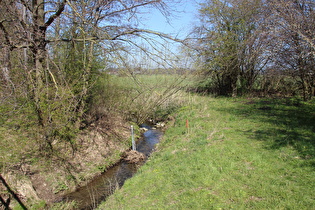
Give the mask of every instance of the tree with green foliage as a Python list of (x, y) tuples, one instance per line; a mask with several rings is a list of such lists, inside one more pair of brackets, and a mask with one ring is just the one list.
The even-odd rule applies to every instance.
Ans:
[(201, 5), (200, 13), (201, 17), (201, 26), (197, 29), (200, 35), (199, 44), (202, 45), (200, 50), (201, 60), (204, 65), (204, 71), (207, 77), (210, 77), (210, 82), (208, 89), (220, 95), (231, 95), (235, 96), (238, 92), (242, 92), (252, 89), (254, 82), (261, 68), (258, 64), (261, 54), (261, 43), (258, 37), (257, 31), (259, 18), (259, 12), (261, 5), (261, 1), (237, 0), (209, 0)]
[(302, 96), (304, 100), (309, 100), (315, 95), (314, 50), (314, 20), (315, 2), (311, 0), (288, 1), (276, 0), (265, 1), (257, 0), (207, 0), (201, 6), (200, 12), (201, 18), (201, 26), (197, 28), (197, 33), (199, 37), (197, 44), (205, 78), (205, 89), (220, 95), (234, 95), (253, 92), (254, 89), (268, 94), (295, 95)]
[(197, 33), (199, 34), (200, 56), (204, 71), (208, 81), (210, 81), (207, 85), (206, 89), (219, 95), (232, 95), (243, 94), (251, 91), (258, 76), (265, 66), (269, 59), (268, 55), (264, 54), (264, 49), (266, 45), (266, 37), (261, 32), (260, 25), (262, 21), (261, 17), (261, 13), (263, 9), (263, 5), (262, 1), (256, 0), (209, 0), (201, 5), (200, 13), (201, 17), (201, 25), (197, 29)]

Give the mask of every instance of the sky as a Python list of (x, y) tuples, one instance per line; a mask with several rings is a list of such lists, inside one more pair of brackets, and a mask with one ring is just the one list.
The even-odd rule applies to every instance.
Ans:
[(192, 30), (194, 22), (196, 22), (198, 18), (197, 19), (198, 9), (197, 0), (182, 0), (180, 4), (174, 4), (172, 10), (175, 10), (175, 12), (171, 12), (171, 14), (168, 21), (166, 17), (162, 13), (156, 9), (150, 10), (148, 14), (142, 14), (142, 23), (140, 26), (144, 28), (152, 30), (161, 32), (166, 34), (170, 34), (174, 36), (182, 39), (186, 37), (188, 33)]
[[(139, 28), (141, 28), (160, 32), (166, 34), (170, 35), (175, 38), (182, 39), (186, 38), (187, 35), (192, 31), (194, 26), (198, 21), (198, 2), (202, 0), (181, 0), (181, 4), (173, 4), (171, 10), (173, 10), (168, 18), (163, 15), (158, 9), (151, 9), (142, 14), (141, 15), (140, 23)], [(180, 44), (175, 42), (171, 42), (171, 41), (167, 43), (163, 40), (156, 36), (154, 39), (163, 44), (160, 46), (167, 46), (167, 51), (172, 52), (169, 54), (179, 55)], [(166, 53), (169, 60), (173, 59)], [(166, 49), (161, 51), (166, 52)], [(148, 62), (147, 60), (142, 62)]]

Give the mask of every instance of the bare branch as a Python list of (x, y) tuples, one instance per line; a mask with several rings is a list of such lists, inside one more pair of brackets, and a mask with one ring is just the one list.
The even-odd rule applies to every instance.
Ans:
[(51, 16), (49, 18), (46, 22), (44, 26), (44, 27), (48, 28), (47, 27), (52, 24), (55, 19), (59, 17), (64, 10), (67, 0), (63, 0), (60, 4), (56, 12)]
[(170, 35), (155, 31), (143, 29), (133, 28), (127, 28), (112, 26), (108, 27), (105, 28), (113, 28), (117, 30), (122, 29), (126, 29), (118, 34), (112, 37), (110, 37), (108, 33), (100, 37), (96, 36), (87, 37), (83, 38), (63, 38), (59, 39), (45, 40), (48, 42), (57, 42), (61, 41), (66, 42), (70, 42), (74, 41), (76, 42), (91, 41), (95, 41), (114, 40), (123, 40), (119, 37), (130, 35), (141, 36), (139, 35), (145, 33), (155, 35), (160, 37), (163, 38), (174, 41), (174, 42), (178, 42), (186, 45), (185, 40), (178, 39), (171, 36)]
[(132, 10), (136, 8), (145, 6), (150, 4), (162, 2), (159, 0), (154, 0), (146, 2), (140, 4), (136, 4), (129, 7), (128, 8), (125, 4), (123, 9), (114, 11), (110, 13), (108, 13), (100, 17), (100, 19), (105, 19), (103, 18), (111, 16), (117, 14), (118, 14), (123, 12)]
[(1, 20), (0, 23), (0, 29), (3, 31), (6, 43), (7, 43), (7, 45), (12, 47), (12, 45), (9, 36), (10, 38), (9, 34), (3, 24), (3, 22), (6, 20)]

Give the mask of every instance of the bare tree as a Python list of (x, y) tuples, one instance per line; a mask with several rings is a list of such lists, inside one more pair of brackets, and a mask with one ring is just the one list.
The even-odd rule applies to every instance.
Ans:
[[(24, 86), (27, 97), (32, 106), (39, 127), (38, 138), (44, 151), (48, 148), (52, 149), (52, 142), (57, 135), (64, 139), (70, 139), (79, 128), (88, 104), (89, 89), (95, 81), (95, 75), (99, 67), (97, 61), (105, 59), (106, 55), (99, 55), (100, 50), (109, 54), (114, 51), (125, 49), (123, 42), (137, 46), (137, 42), (133, 41), (132, 37), (146, 38), (144, 34), (152, 34), (156, 36), (171, 38), (169, 35), (138, 28), (136, 18), (140, 9), (146, 7), (155, 7), (166, 13), (166, 1), (158, 0), (127, 0), (83, 1), (61, 0), (48, 1), (40, 0), (2, 0), (0, 4), (1, 11), (0, 18), (0, 46), (5, 56), (2, 56), (2, 80), (8, 85), (15, 86), (22, 76), (26, 81)], [(14, 72), (17, 67), (22, 72)], [(13, 75), (16, 80), (12, 79)]]
[(304, 100), (308, 100), (315, 95), (315, 70), (314, 66), (315, 50), (315, 21), (315, 2), (311, 0), (285, 1), (280, 0), (278, 1), (269, 1), (268, 4), (272, 13), (274, 14), (273, 18), (274, 24), (272, 28), (274, 33), (277, 34), (276, 39), (278, 41), (277, 52), (274, 56), (276, 65), (280, 67), (288, 75), (294, 78), (302, 92)]

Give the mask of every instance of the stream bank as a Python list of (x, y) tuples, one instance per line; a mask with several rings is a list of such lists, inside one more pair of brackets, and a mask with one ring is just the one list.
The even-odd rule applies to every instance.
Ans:
[(118, 163), (114, 166), (110, 168), (93, 180), (83, 187), (79, 188), (75, 191), (65, 195), (61, 199), (62, 201), (67, 202), (75, 201), (77, 209), (94, 209), (103, 201), (117, 189), (121, 187), (127, 179), (132, 177), (136, 173), (138, 168), (143, 165), (154, 149), (157, 143), (159, 143), (160, 139), (163, 134), (162, 130), (153, 127), (145, 124), (140, 127), (145, 130), (142, 137), (136, 144), (136, 151), (132, 150), (126, 152), (124, 158)]
[[(92, 123), (78, 134), (75, 141), (75, 149), (71, 148), (67, 142), (59, 142), (53, 143), (54, 147), (54, 154), (48, 157), (41, 156), (34, 152), (30, 152), (23, 157), (18, 163), (7, 163), (7, 167), (3, 167), (1, 174), (10, 187), (19, 197), (24, 204), (30, 209), (42, 209), (47, 208), (66, 192), (73, 191), (89, 182), (102, 173), (105, 169), (110, 167), (119, 161), (123, 152), (127, 150), (130, 146), (130, 123), (125, 121), (121, 116), (115, 116), (107, 116)], [(10, 195), (6, 190), (4, 186), (0, 185), (0, 196), (5, 200), (9, 199)], [(11, 199), (10, 208), (13, 208), (17, 204), (14, 199)]]

